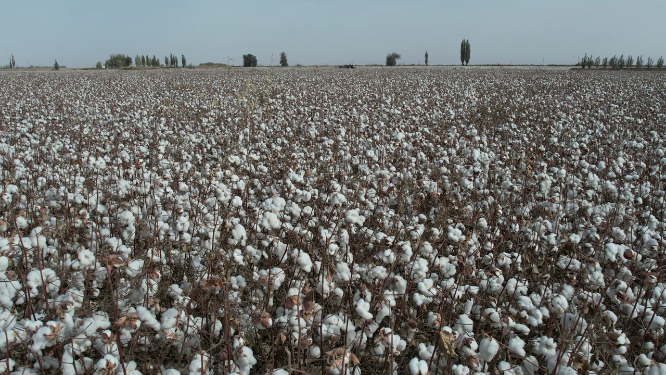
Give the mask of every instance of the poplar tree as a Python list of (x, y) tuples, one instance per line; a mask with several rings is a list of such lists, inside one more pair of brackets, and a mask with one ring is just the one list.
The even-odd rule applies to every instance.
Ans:
[(465, 53), (466, 51), (465, 58), (465, 65), (468, 65), (470, 59), (471, 53), (471, 49), (469, 40), (466, 40), (466, 44)]
[(424, 55), (425, 59), (425, 65), (428, 66), (428, 56), (429, 58), (428, 53), (426, 49), (425, 56)]
[(285, 52), (281, 52), (280, 57), (280, 66), (285, 67), (289, 66), (288, 65), (287, 57)]

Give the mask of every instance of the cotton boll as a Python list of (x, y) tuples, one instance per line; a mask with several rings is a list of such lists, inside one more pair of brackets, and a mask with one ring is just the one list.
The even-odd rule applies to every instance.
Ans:
[(524, 349), (525, 343), (520, 337), (515, 337), (509, 340), (509, 344), (508, 346), (510, 350), (516, 354), (521, 357), (525, 357), (526, 353)]
[(126, 265), (125, 271), (128, 276), (133, 278), (136, 277), (141, 274), (142, 270), (143, 270), (144, 260), (142, 259), (136, 259), (131, 261), (127, 262), (127, 267)]
[(473, 320), (469, 318), (469, 316), (465, 314), (460, 314), (454, 326), (453, 330), (460, 336), (473, 332), (474, 324)]
[(493, 337), (487, 337), (480, 341), (479, 348), (479, 357), (482, 361), (487, 362), (491, 362), (499, 350), (499, 344)]
[(277, 229), (281, 227), (281, 223), (276, 214), (272, 212), (264, 212), (261, 223), (262, 227), (266, 230), (269, 231), (273, 229)]
[(569, 305), (567, 299), (563, 295), (559, 294), (554, 296), (551, 299), (551, 307), (552, 307), (551, 311), (553, 311), (557, 316), (561, 315), (568, 309)]
[(425, 361), (416, 357), (411, 359), (408, 365), (410, 372), (413, 375), (425, 375), (429, 374), (428, 367), (428, 362)]
[[(13, 370), (16, 363), (13, 359), (9, 358), (10, 359), (4, 359), (0, 360), (0, 374), (6, 373)], [(9, 370), (8, 368), (9, 365)]]
[[(0, 256), (0, 272), (4, 272), (8, 269), (9, 263), (9, 258), (8, 258), (5, 256)], [(0, 243), (0, 248), (2, 247)], [(1, 242), (1, 238), (0, 240)]]
[(313, 264), (310, 257), (307, 253), (298, 250), (294, 250), (292, 257), (295, 259), (299, 267), (302, 271), (307, 273), (311, 272)]
[(117, 357), (112, 355), (108, 354), (103, 357), (103, 358), (99, 360), (95, 366), (100, 373), (111, 373), (115, 372), (119, 365), (119, 361)]

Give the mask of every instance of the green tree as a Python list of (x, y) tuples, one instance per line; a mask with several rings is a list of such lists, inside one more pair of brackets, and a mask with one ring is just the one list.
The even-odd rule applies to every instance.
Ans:
[(424, 58), (425, 56), (425, 65), (428, 66), (428, 58), (429, 56), (427, 50), (426, 50), (425, 54)]
[(601, 63), (601, 59), (599, 55), (595, 60), (594, 62), (595, 68), (597, 68), (598, 70), (598, 68)]
[(617, 65), (619, 69), (620, 69), (624, 68), (625, 64), (625, 60), (623, 54), (618, 58)]
[(281, 52), (280, 57), (280, 66), (285, 67), (289, 66), (288, 65), (287, 56), (285, 52)]
[(643, 55), (641, 55), (636, 58), (636, 62), (635, 64), (636, 68), (642, 68), (644, 63), (642, 56)]
[(460, 52), (460, 57), (461, 65), (464, 66), (465, 64), (465, 60), (467, 55), (466, 52), (466, 42), (464, 38), (461, 43)]
[[(184, 55), (184, 53), (181, 57), (181, 61), (183, 69), (186, 65), (186, 59)], [(255, 65), (256, 67), (256, 63), (255, 61)]]
[(10, 60), (10, 65), (9, 63), (10, 68), (16, 68), (16, 65), (13, 53)]
[(164, 65), (165, 67), (170, 66), (169, 63), (169, 58), (166, 56), (165, 55), (164, 61)]
[(98, 61), (96, 65), (97, 70), (98, 69), (101, 69), (103, 67), (101, 61)]
[(401, 55), (395, 52), (388, 54), (386, 58), (386, 66), (396, 66), (397, 64), (397, 60), (401, 58)]
[(579, 64), (584, 70), (587, 65), (587, 62), (588, 58), (587, 54), (585, 54), (581, 61), (580, 60)]
[(589, 68), (590, 70), (592, 66), (594, 62), (594, 61), (592, 56), (590, 56), (587, 61), (588, 70)]
[(256, 67), (257, 65), (257, 57), (251, 54), (245, 54), (247, 55), (243, 55), (243, 66), (246, 67)]
[(141, 66), (144, 67), (146, 66), (146, 60), (145, 56), (141, 56)]
[(654, 60), (650, 57), (649, 56), (646, 64), (647, 69), (648, 68), (651, 68), (654, 64)]
[(608, 65), (608, 59), (606, 56), (603, 60), (602, 65), (604, 69), (606, 69)]
[(466, 40), (466, 44), (465, 53), (466, 51), (465, 58), (465, 65), (468, 65), (470, 59), (471, 53), (471, 49), (469, 40)]
[(139, 56), (140, 55), (136, 55), (134, 61), (134, 63), (136, 67), (140, 67), (141, 65), (141, 60)]
[(627, 67), (630, 68), (633, 66), (634, 62), (634, 60), (632, 56), (630, 54), (627, 58), (626, 63)]
[(656, 66), (659, 70), (660, 69), (663, 67), (664, 63), (663, 57), (661, 57), (657, 60)]
[(59, 70), (59, 65), (57, 61), (57, 60), (56, 58), (54, 65), (54, 70)]

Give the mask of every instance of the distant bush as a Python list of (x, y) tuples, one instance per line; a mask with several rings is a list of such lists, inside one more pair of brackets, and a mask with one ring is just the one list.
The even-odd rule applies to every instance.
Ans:
[(256, 67), (257, 65), (257, 57), (251, 54), (245, 54), (247, 55), (243, 55), (243, 66), (246, 67)]
[(389, 54), (388, 54), (386, 58), (386, 66), (396, 66), (397, 64), (397, 60), (401, 58), (400, 54), (394, 52)]
[(106, 68), (117, 68), (131, 66), (133, 60), (131, 56), (122, 54), (112, 54), (109, 59), (106, 60), (104, 64)]

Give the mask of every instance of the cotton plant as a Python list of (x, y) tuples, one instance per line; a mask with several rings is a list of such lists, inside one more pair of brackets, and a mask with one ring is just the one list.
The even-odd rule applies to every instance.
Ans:
[[(554, 68), (546, 74), (538, 69), (438, 73), (419, 69), (384, 74), (369, 68), (352, 75), (311, 69), (275, 72), (251, 71), (228, 75), (213, 70), (184, 75), (170, 70), (114, 78), (114, 89), (105, 84), (112, 72), (57, 74), (39, 78), (51, 88), (43, 100), (32, 100), (43, 88), (26, 75), (0, 88), (0, 111), (9, 130), (1, 131), (0, 254), (0, 330), (0, 348), (10, 354), (0, 365), (29, 373), (60, 370), (64, 373), (154, 372), (158, 366), (143, 354), (158, 346), (179, 352), (183, 363), (164, 362), (162, 373), (289, 372), (287, 353), (258, 350), (257, 342), (290, 343), (291, 370), (354, 373), (380, 367), (401, 374), (451, 370), (455, 374), (496, 371), (507, 374), (572, 373), (584, 362), (590, 371), (660, 373), (665, 354), (658, 345), (664, 333), (666, 295), (659, 268), (664, 238), (664, 168), (666, 161), (661, 115), (645, 93), (658, 85), (654, 78), (635, 74), (609, 81), (590, 76), (571, 77)], [(453, 337), (450, 347), (461, 361), (451, 364), (432, 341), (420, 339), (429, 332)], [(136, 88), (148, 84), (164, 92), (167, 102)], [(564, 348), (557, 338), (564, 334), (576, 345)], [(562, 89), (574, 81), (576, 93)], [(304, 358), (316, 360), (303, 369)]]

